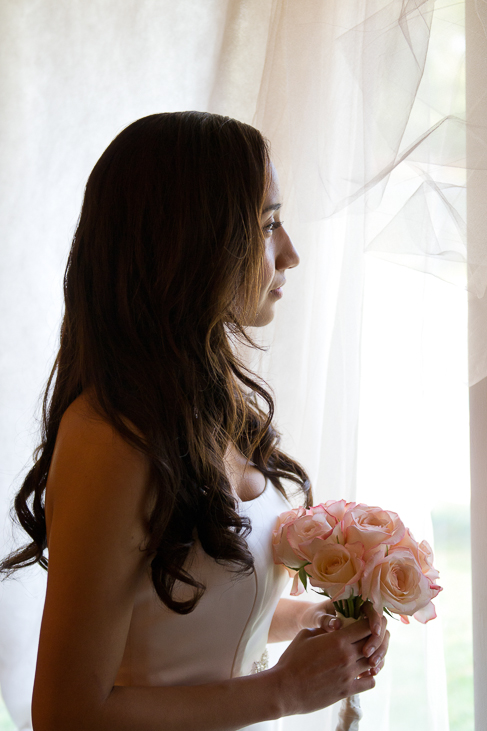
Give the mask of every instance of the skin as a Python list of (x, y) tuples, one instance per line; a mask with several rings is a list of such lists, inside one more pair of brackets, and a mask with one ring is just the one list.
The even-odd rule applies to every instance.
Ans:
[(279, 298), (272, 292), (286, 282), (285, 275), (286, 270), (297, 266), (300, 260), (297, 252), (281, 221), (280, 211), (282, 204), (277, 173), (273, 164), (270, 163), (270, 185), (264, 202), (261, 223), (265, 238), (265, 251), (262, 283), (256, 318), (251, 324), (258, 327), (266, 325), (274, 318), (276, 304)]
[[(381, 668), (389, 637), (384, 622), (368, 606), (366, 618), (345, 629), (338, 629), (330, 602), (315, 603), (289, 599), (281, 600), (271, 625), (270, 641), (293, 640), (275, 667), (261, 673), (200, 686), (162, 687), (127, 687), (114, 685), (125, 646), (138, 584), (149, 568), (150, 556), (139, 550), (145, 543), (151, 504), (150, 468), (146, 457), (126, 443), (108, 424), (96, 416), (83, 393), (66, 411), (61, 421), (46, 488), (46, 517), (49, 560), (47, 591), (41, 631), (32, 707), (33, 731), (193, 731), (196, 717), (199, 731), (228, 731), (266, 720), (313, 711), (375, 686), (372, 667)], [(271, 321), (277, 299), (271, 291), (282, 283), (285, 271), (300, 260), (275, 211), (263, 213), (266, 241), (265, 266), (256, 327)], [(252, 499), (263, 490), (263, 476), (233, 447), (229, 447), (226, 460), (230, 482), (242, 500)], [(268, 206), (281, 202), (276, 178), (269, 189)], [(371, 644), (379, 649), (370, 654)]]
[[(276, 168), (270, 163), (270, 183), (261, 215), (261, 223), (265, 238), (265, 253), (262, 282), (257, 315), (251, 324), (258, 327), (269, 324), (275, 316), (275, 307), (279, 300), (272, 291), (286, 282), (285, 271), (299, 265), (299, 256), (281, 220), (282, 200)], [(302, 628), (320, 628), (326, 631), (332, 631), (340, 627), (340, 620), (336, 619), (333, 603), (328, 600), (319, 603), (307, 601), (297, 601), (290, 599), (282, 599), (278, 605), (270, 629), (269, 642), (288, 641), (293, 639)], [(226, 456), (227, 472), (237, 494), (244, 500), (252, 500), (264, 490), (265, 478), (233, 445), (229, 445)], [(369, 602), (364, 607), (364, 614), (368, 618), (372, 634), (365, 644), (364, 653), (369, 658), (370, 668), (367, 672), (373, 675), (377, 674), (383, 666), (389, 640), (389, 634), (386, 630), (387, 620), (377, 614)]]

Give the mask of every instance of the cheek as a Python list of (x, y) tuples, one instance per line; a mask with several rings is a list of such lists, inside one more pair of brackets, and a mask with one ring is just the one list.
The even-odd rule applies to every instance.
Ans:
[(273, 279), (274, 275), (274, 271), (273, 260), (268, 251), (264, 259), (262, 270), (262, 287), (263, 289), (269, 286)]

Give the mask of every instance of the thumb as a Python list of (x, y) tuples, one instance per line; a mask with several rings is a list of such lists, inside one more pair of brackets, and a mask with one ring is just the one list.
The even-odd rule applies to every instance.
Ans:
[(326, 632), (331, 632), (340, 629), (342, 625), (340, 619), (333, 615), (327, 614), (323, 614), (321, 618), (319, 627)]

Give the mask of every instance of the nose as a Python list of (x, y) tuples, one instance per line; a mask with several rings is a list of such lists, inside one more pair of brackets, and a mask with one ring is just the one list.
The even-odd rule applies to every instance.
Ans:
[(282, 226), (279, 230), (280, 236), (280, 243), (278, 256), (276, 262), (276, 269), (280, 270), (292, 268), (296, 267), (300, 262), (300, 258), (286, 230)]

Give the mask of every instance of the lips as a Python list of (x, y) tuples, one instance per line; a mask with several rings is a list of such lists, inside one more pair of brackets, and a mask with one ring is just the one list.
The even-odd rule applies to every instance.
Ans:
[(285, 283), (285, 280), (272, 289), (269, 291), (275, 291), (280, 290)]
[(276, 298), (280, 298), (283, 296), (283, 292), (281, 287), (270, 290), (269, 294)]

